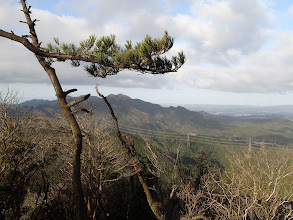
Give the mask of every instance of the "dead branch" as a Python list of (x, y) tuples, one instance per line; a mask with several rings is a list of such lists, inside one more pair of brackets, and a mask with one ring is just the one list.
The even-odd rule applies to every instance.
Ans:
[(74, 114), (80, 112), (84, 112), (90, 114), (92, 113), (88, 110), (83, 108), (81, 109), (77, 109), (72, 111), (71, 114)]
[(66, 96), (71, 93), (74, 92), (78, 91), (76, 90), (78, 89), (71, 89), (64, 92), (65, 97)]
[(68, 107), (71, 107), (78, 104), (79, 103), (80, 103), (86, 100), (90, 97), (90, 94), (89, 94), (85, 95), (85, 96), (78, 99), (74, 100), (67, 104)]
[[(133, 165), (134, 169), (139, 180), (142, 186), (147, 199), (149, 205), (157, 219), (161, 220), (164, 218), (162, 214), (159, 210), (157, 203), (155, 203), (151, 194), (148, 186), (145, 180), (141, 174), (140, 169), (136, 161), (137, 160), (134, 160)], [(134, 154), (135, 156), (135, 152), (132, 152), (130, 148), (127, 144), (123, 139), (118, 125), (118, 121), (114, 113), (113, 109), (111, 105), (108, 101), (106, 97), (101, 94), (98, 90), (98, 85), (96, 85), (96, 91), (97, 93), (107, 105), (111, 113), (113, 121), (115, 128), (116, 134), (125, 150), (126, 150), (127, 154), (130, 158), (135, 159)]]

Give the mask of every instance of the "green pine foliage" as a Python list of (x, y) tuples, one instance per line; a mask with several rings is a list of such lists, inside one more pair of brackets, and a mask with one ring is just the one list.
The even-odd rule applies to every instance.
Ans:
[[(92, 35), (87, 39), (79, 43), (79, 45), (62, 43), (61, 44), (58, 38), (54, 38), (54, 43), (49, 43), (45, 49), (48, 52), (78, 56), (84, 58), (88, 58), (92, 61), (90, 65), (85, 66), (85, 70), (91, 75), (95, 77), (100, 77), (104, 78), (108, 75), (115, 75), (120, 71), (126, 69), (142, 72), (142, 73), (163, 74), (169, 72), (176, 72), (185, 62), (185, 55), (180, 51), (177, 56), (174, 56), (170, 59), (162, 55), (167, 52), (172, 48), (174, 42), (174, 38), (170, 37), (166, 30), (162, 38), (153, 38), (147, 35), (143, 41), (138, 43), (135, 45), (130, 41), (126, 41), (124, 47), (118, 45), (115, 41), (115, 35), (105, 36), (98, 39), (96, 36)], [(79, 66), (81, 61), (77, 59), (71, 59), (72, 65), (76, 67)], [(49, 62), (60, 61), (65, 61), (61, 59), (55, 59), (57, 60), (50, 59)]]

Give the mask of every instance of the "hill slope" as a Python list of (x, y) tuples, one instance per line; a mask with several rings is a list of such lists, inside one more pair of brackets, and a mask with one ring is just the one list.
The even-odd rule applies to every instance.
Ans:
[[(154, 104), (137, 99), (133, 99), (127, 96), (121, 94), (115, 95), (112, 94), (106, 97), (111, 104), (116, 115), (121, 125), (135, 127), (152, 131), (166, 131), (184, 133), (200, 133), (212, 130), (223, 129), (223, 126), (218, 122), (208, 117), (205, 113), (190, 111), (182, 107), (170, 107), (166, 108), (156, 104)], [(37, 110), (44, 111), (48, 108), (60, 110), (57, 100), (56, 101), (38, 100), (32, 100), (21, 103), (22, 106), (29, 106)], [(105, 103), (98, 97), (92, 96), (86, 105), (90, 105), (97, 116), (102, 115), (104, 117), (109, 116), (109, 111)]]
[[(240, 138), (247, 139), (250, 137), (258, 141), (274, 142), (284, 144), (293, 143), (293, 122), (287, 119), (283, 116), (275, 115), (257, 115), (237, 117), (233, 116), (214, 115), (203, 112), (199, 112), (191, 111), (183, 107), (164, 107), (137, 99), (133, 99), (123, 94), (114, 95), (110, 94), (107, 98), (114, 110), (122, 129), (135, 132), (174, 132), (182, 134), (190, 134), (197, 135), (201, 134), (213, 136), (225, 136), (231, 138)], [(110, 125), (111, 124), (110, 113), (105, 103), (98, 97), (92, 96), (86, 104), (92, 108), (94, 114), (101, 118), (107, 118)], [(37, 100), (32, 100), (20, 104), (23, 106), (29, 106), (35, 109), (40, 110), (45, 112), (47, 108), (58, 110), (60, 109), (57, 101)]]

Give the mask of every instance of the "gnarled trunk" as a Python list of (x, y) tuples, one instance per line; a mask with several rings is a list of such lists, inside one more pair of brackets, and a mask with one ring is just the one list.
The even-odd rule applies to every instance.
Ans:
[(64, 116), (71, 128), (73, 135), (74, 140), (73, 151), (74, 149), (73, 158), (73, 188), (75, 200), (77, 219), (83, 220), (87, 219), (87, 213), (81, 181), (81, 160), (80, 158), (82, 150), (82, 137), (81, 130), (77, 122), (75, 117), (70, 108), (66, 100), (66, 94), (63, 90), (55, 72), (55, 69), (50, 66), (45, 62), (44, 58), (36, 56), (39, 62), (47, 73), (50, 78), (55, 90), (58, 101), (61, 109)]

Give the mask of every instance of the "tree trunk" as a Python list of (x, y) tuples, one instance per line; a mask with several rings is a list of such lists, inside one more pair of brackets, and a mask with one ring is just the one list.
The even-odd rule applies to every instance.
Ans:
[(82, 150), (82, 137), (81, 130), (78, 124), (74, 115), (71, 111), (66, 100), (66, 95), (63, 91), (60, 83), (55, 72), (55, 69), (46, 63), (44, 58), (37, 56), (39, 62), (47, 73), (54, 87), (59, 104), (61, 109), (64, 116), (71, 128), (73, 135), (74, 141), (73, 166), (73, 188), (75, 200), (76, 210), (77, 219), (82, 220), (87, 220), (87, 211), (82, 188), (81, 179), (81, 160), (80, 158)]
[[(50, 79), (55, 90), (58, 101), (63, 114), (71, 128), (73, 134), (74, 142), (73, 149), (74, 147), (73, 160), (73, 188), (75, 200), (76, 207), (76, 211), (77, 219), (82, 220), (87, 220), (87, 213), (86, 206), (83, 193), (81, 181), (81, 163), (80, 158), (82, 150), (82, 137), (81, 130), (77, 122), (73, 112), (71, 111), (70, 107), (88, 98), (89, 94), (80, 100), (76, 100), (73, 104), (69, 105), (66, 100), (66, 95), (75, 90), (72, 90), (68, 92), (64, 92), (59, 81), (54, 68), (45, 60), (44, 56), (39, 56), (34, 52), (36, 57), (41, 65), (48, 75)], [(31, 44), (26, 37), (21, 37), (16, 35), (12, 32), (10, 33), (0, 30), (0, 36), (10, 39), (23, 44), (26, 48), (32, 51), (36, 51), (39, 50), (40, 44), (34, 27), (37, 20), (32, 21), (30, 15), (31, 11), (27, 7), (26, 0), (21, 0), (23, 11), (27, 22), (21, 22), (27, 24), (29, 28), (30, 33), (29, 37), (31, 38), (32, 42)]]

